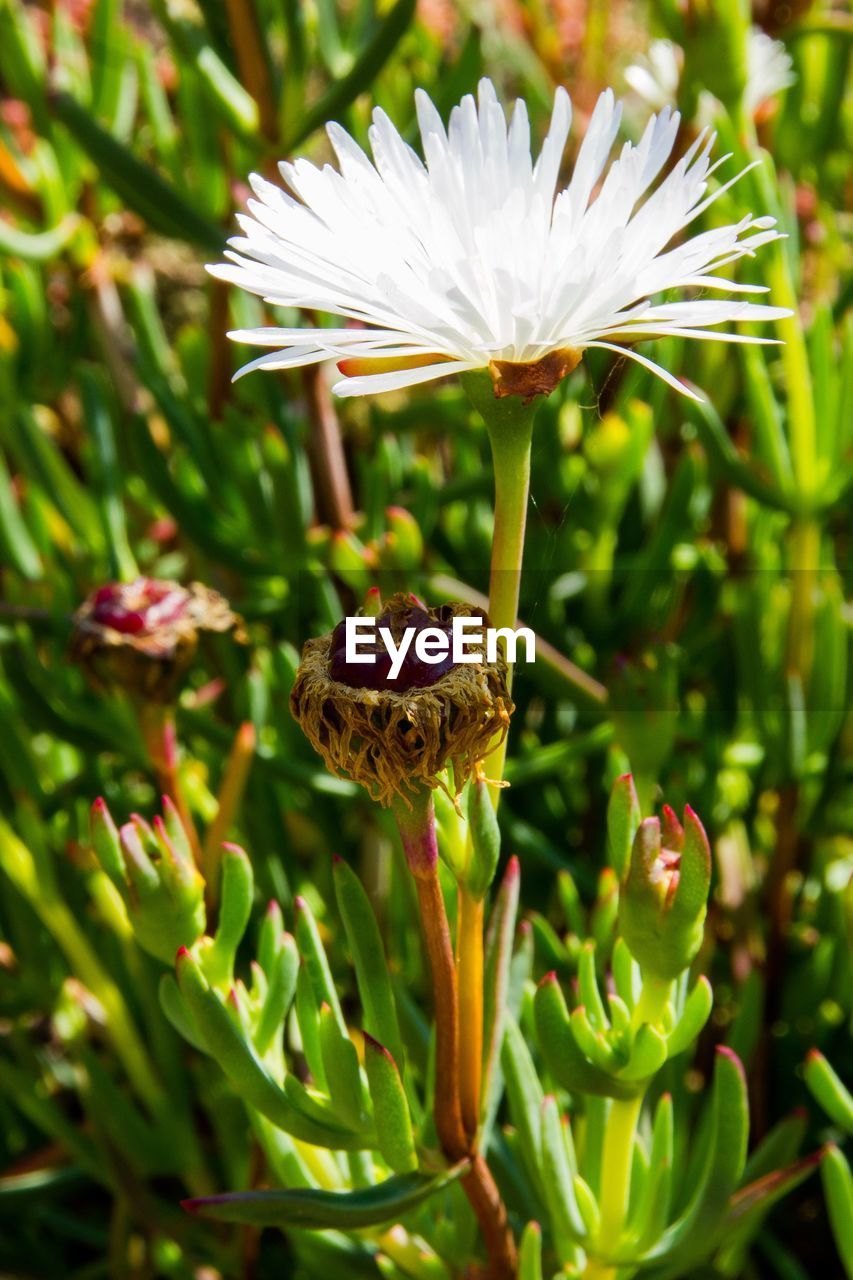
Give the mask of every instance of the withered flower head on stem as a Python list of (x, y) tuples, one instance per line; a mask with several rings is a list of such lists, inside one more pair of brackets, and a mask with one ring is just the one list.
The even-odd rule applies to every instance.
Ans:
[(221, 594), (196, 582), (186, 587), (177, 582), (140, 577), (129, 583), (108, 583), (95, 590), (76, 611), (70, 652), (98, 689), (119, 689), (148, 701), (165, 703), (174, 699), (179, 681), (193, 660), (200, 631), (225, 632), (240, 627), (240, 621)]
[[(306, 642), (291, 696), (291, 710), (307, 737), (333, 774), (350, 778), (366, 788), (370, 795), (387, 808), (397, 796), (407, 799), (424, 786), (434, 789), (444, 784), (439, 777), (449, 765), (457, 793), (487, 754), (506, 734), (513, 705), (507, 687), (507, 664), (500, 651), (494, 663), (486, 660), (485, 635), (489, 618), (458, 602), (430, 609), (408, 593), (392, 595), (377, 620), (376, 662), (356, 665), (346, 662), (344, 622), (331, 633)], [(388, 627), (397, 645), (408, 627), (416, 634), (433, 627), (450, 637), (454, 617), (482, 617), (482, 628), (472, 628), (473, 636), (481, 635), (482, 643), (467, 639), (467, 653), (480, 655), (483, 661), (454, 663), (450, 654), (437, 663), (424, 663), (415, 654), (413, 641), (396, 679), (390, 677), (391, 662), (378, 631)]]

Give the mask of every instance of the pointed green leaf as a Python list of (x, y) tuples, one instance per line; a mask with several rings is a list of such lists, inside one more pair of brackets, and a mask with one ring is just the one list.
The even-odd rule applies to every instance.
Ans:
[(674, 1133), (672, 1097), (667, 1093), (662, 1095), (656, 1107), (653, 1125), (648, 1177), (631, 1222), (633, 1238), (633, 1252), (640, 1252), (650, 1247), (659, 1237), (667, 1223), (672, 1193)]
[(281, 932), (278, 954), (271, 953), (271, 946), (264, 947), (266, 963), (264, 969), (268, 983), (254, 1037), (255, 1048), (262, 1057), (271, 1045), (276, 1034), (280, 1032), (294, 997), (299, 969), (299, 956), (295, 941), (290, 934)]
[(331, 1192), (307, 1188), (230, 1193), (184, 1201), (183, 1205), (189, 1212), (205, 1218), (252, 1225), (322, 1230), (327, 1229), (350, 1231), (399, 1220), (444, 1188), (465, 1172), (468, 1161), (464, 1161), (439, 1175), (412, 1173), (395, 1176), (371, 1187), (349, 1192)]
[(364, 1014), (364, 1029), (386, 1046), (397, 1064), (405, 1062), (395, 1002), (379, 927), (367, 894), (359, 879), (346, 862), (336, 857), (333, 870), (336, 898), (356, 972), (356, 978)]
[(56, 92), (50, 98), (51, 110), (66, 127), (96, 166), (104, 180), (132, 210), (141, 216), (153, 230), (171, 238), (192, 243), (211, 255), (221, 255), (226, 237), (221, 230), (202, 216), (191, 202), (149, 165), (139, 159), (100, 125), (88, 111), (68, 93)]
[(318, 1009), (324, 1003), (330, 1007), (342, 1034), (346, 1036), (346, 1027), (333, 977), (314, 916), (306, 900), (300, 896), (294, 900), (295, 916), (295, 936), (305, 968), (310, 979)]
[(364, 1032), (364, 1061), (373, 1108), (374, 1118), (380, 1152), (391, 1168), (399, 1174), (415, 1170), (418, 1163), (407, 1100), (398, 1067), (388, 1050), (368, 1034)]
[(518, 858), (513, 856), (509, 861), (492, 909), (485, 941), (484, 976), (482, 1118), (489, 1114), (496, 1104), (494, 1083), (498, 1072), (504, 1029), (504, 1013), (506, 1008), (520, 884), (520, 868)]
[(237, 951), (250, 917), (253, 899), (254, 881), (250, 859), (238, 845), (223, 843), (219, 920), (212, 946), (206, 951), (203, 962), (206, 976), (211, 985), (216, 987), (229, 986), (233, 980), (234, 966)]
[(634, 838), (642, 817), (639, 801), (631, 773), (618, 777), (612, 788), (608, 803), (607, 814), (608, 843), (610, 863), (620, 880), (625, 872)]
[(540, 1226), (536, 1221), (530, 1221), (525, 1227), (520, 1241), (518, 1263), (518, 1280), (543, 1280), (542, 1261), (542, 1235)]
[(705, 976), (701, 975), (687, 998), (681, 1016), (667, 1039), (667, 1054), (670, 1059), (687, 1050), (694, 1043), (710, 1015), (713, 1004), (713, 993), (710, 982)]
[(517, 1131), (522, 1154), (527, 1171), (544, 1201), (541, 1159), (541, 1116), (544, 1094), (524, 1036), (515, 1020), (507, 1014), (505, 1032), (501, 1055), (501, 1062), (512, 1119)]
[(349, 1036), (342, 1035), (329, 1005), (324, 1005), (320, 1009), (319, 1026), (320, 1045), (327, 1085), (334, 1109), (348, 1126), (354, 1129), (363, 1128), (364, 1121), (363, 1092), (357, 1051)]
[(558, 1107), (554, 1096), (545, 1097), (542, 1109), (541, 1150), (544, 1189), (557, 1250), (561, 1264), (573, 1261), (576, 1244), (586, 1238), (586, 1225), (578, 1207), (572, 1173), (569, 1165)]
[(619, 1074), (622, 1079), (630, 1081), (644, 1081), (656, 1074), (667, 1060), (667, 1042), (661, 1033), (654, 1027), (649, 1024), (643, 1024), (635, 1037), (629, 1062)]
[(718, 1228), (743, 1172), (748, 1131), (748, 1105), (745, 1076), (739, 1059), (727, 1048), (719, 1046), (717, 1052), (712, 1090), (710, 1144), (699, 1181), (684, 1212), (676, 1222), (665, 1231), (658, 1241), (644, 1256), (644, 1261), (666, 1260), (667, 1268), (677, 1265), (686, 1269), (705, 1255), (708, 1236)]
[(229, 1014), (219, 997), (207, 984), (198, 963), (185, 948), (179, 953), (177, 967), (178, 986), (200, 1037), (209, 1053), (217, 1062), (238, 1095), (248, 1104), (254, 1107), (285, 1132), (312, 1144), (335, 1149), (358, 1149), (364, 1145), (362, 1137), (342, 1128), (323, 1125), (301, 1114), (268, 1072)]
[(853, 1174), (842, 1152), (834, 1144), (826, 1148), (821, 1164), (821, 1172), (827, 1207), (835, 1241), (847, 1276), (853, 1279)]
[(805, 1068), (805, 1077), (809, 1090), (833, 1122), (849, 1134), (853, 1135), (853, 1096), (843, 1083), (826, 1058), (814, 1048), (807, 1057)]

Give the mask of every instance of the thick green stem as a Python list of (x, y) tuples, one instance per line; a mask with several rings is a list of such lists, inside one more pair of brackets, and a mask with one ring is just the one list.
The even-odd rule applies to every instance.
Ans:
[(633, 1014), (633, 1026), (638, 1029), (644, 1022), (655, 1026), (659, 1025), (672, 991), (672, 982), (645, 975), (641, 993)]
[[(600, 1209), (601, 1215), (596, 1256), (591, 1257), (584, 1273), (584, 1280), (611, 1280), (619, 1270), (603, 1260), (614, 1253), (624, 1230), (628, 1213), (635, 1136), (646, 1090), (644, 1084), (633, 1098), (625, 1099), (612, 1099), (606, 1122), (602, 1162)], [(673, 983), (645, 975), (639, 1000), (634, 1011), (633, 1022), (635, 1029), (644, 1023), (659, 1026), (672, 990)]]
[(599, 1241), (605, 1253), (612, 1253), (618, 1244), (627, 1216), (635, 1135), (644, 1095), (644, 1091), (629, 1099), (613, 1099), (606, 1123), (602, 1164), (600, 1207), (601, 1215)]

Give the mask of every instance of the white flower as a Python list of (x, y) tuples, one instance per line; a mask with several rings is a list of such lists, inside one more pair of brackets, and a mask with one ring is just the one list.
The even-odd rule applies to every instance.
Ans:
[[(518, 101), (509, 127), (490, 80), (479, 85), (479, 109), (470, 95), (452, 112), (447, 132), (427, 94), (416, 94), (424, 161), (404, 142), (384, 112), (376, 109), (370, 133), (373, 163), (338, 123), (327, 127), (341, 169), (316, 167), (305, 159), (279, 166), (292, 195), (254, 174), (250, 214), (238, 217), (245, 236), (231, 240), (230, 261), (212, 272), (276, 305), (322, 311), (355, 323), (346, 327), (262, 328), (230, 333), (239, 342), (275, 348), (241, 369), (279, 370), (335, 359), (345, 376), (334, 389), (343, 396), (403, 388), (467, 370), (489, 368), (502, 394), (549, 390), (591, 347), (617, 350), (652, 369), (679, 391), (687, 391), (669, 372), (624, 345), (663, 335), (764, 342), (730, 332), (709, 332), (709, 326), (780, 318), (789, 312), (735, 299), (654, 303), (654, 296), (681, 287), (740, 294), (764, 292), (763, 288), (718, 278), (712, 273), (778, 237), (772, 218), (745, 215), (739, 222), (689, 234), (689, 228), (737, 178), (709, 192), (711, 138), (702, 136), (659, 182), (673, 147), (680, 119), (667, 108), (651, 119), (638, 145), (625, 143), (617, 159), (607, 166), (622, 114), (610, 90), (599, 97), (568, 184), (555, 196), (571, 115), (569, 96), (558, 88), (548, 135), (534, 164), (526, 106)], [(528, 366), (534, 382), (518, 390), (518, 364)]]
[[(751, 28), (747, 39), (747, 80), (743, 97), (744, 109), (754, 116), (764, 104), (795, 82), (792, 60), (784, 45), (757, 28)], [(684, 61), (684, 51), (676, 44), (664, 38), (651, 43), (646, 54), (624, 71), (624, 80), (645, 105), (657, 111), (676, 102)], [(696, 115), (700, 123), (707, 124), (721, 107), (712, 94), (704, 91), (700, 94)]]
[(752, 28), (749, 35), (747, 50), (747, 83), (744, 93), (744, 106), (748, 113), (754, 115), (764, 103), (792, 85), (796, 79), (791, 58), (784, 45), (759, 29)]
[(674, 106), (677, 99), (684, 58), (683, 51), (678, 45), (668, 39), (658, 39), (651, 42), (646, 53), (624, 70), (624, 80), (645, 105), (658, 112), (667, 106)]

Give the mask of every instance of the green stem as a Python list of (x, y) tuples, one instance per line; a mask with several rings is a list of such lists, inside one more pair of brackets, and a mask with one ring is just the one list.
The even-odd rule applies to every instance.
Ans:
[(605, 1130), (601, 1182), (599, 1244), (608, 1255), (614, 1252), (624, 1228), (627, 1215), (635, 1135), (645, 1090), (630, 1099), (612, 1099)]
[[(643, 1085), (634, 1097), (627, 1099), (612, 1099), (606, 1120), (602, 1161), (600, 1209), (601, 1214), (598, 1242), (599, 1253), (612, 1256), (624, 1230), (628, 1213), (635, 1136), (647, 1086)], [(644, 979), (641, 994), (634, 1011), (633, 1022), (635, 1029), (644, 1023), (659, 1026), (674, 984), (647, 975)], [(599, 1257), (591, 1258), (584, 1273), (584, 1280), (610, 1280), (618, 1271)]]
[(648, 975), (644, 977), (641, 993), (633, 1014), (633, 1026), (637, 1030), (644, 1022), (656, 1027), (661, 1023), (664, 1012), (672, 991), (672, 982), (658, 979)]
[[(489, 606), (489, 623), (494, 628), (515, 628), (517, 623), (529, 487), (533, 422), (536, 410), (533, 404), (525, 404), (518, 396), (496, 397), (489, 374), (478, 371), (463, 376), (463, 381), (467, 394), (485, 422), (491, 445), (495, 486), (494, 525), (490, 571)], [(487, 757), (485, 767), (487, 776), (494, 782), (502, 780), (506, 753), (506, 740)], [(496, 787), (493, 791), (494, 804), (498, 803), (499, 791)], [(512, 667), (508, 672), (508, 686), (512, 689)]]

